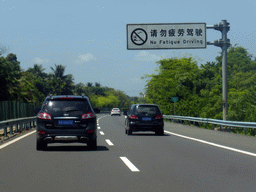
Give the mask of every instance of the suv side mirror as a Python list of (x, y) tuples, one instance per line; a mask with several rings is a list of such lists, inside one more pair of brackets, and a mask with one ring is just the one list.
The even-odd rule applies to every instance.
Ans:
[(96, 113), (100, 113), (100, 109), (99, 108), (95, 108), (92, 110)]
[(36, 108), (35, 110), (34, 108), (34, 112), (37, 116), (38, 112), (42, 109), (40, 108)]

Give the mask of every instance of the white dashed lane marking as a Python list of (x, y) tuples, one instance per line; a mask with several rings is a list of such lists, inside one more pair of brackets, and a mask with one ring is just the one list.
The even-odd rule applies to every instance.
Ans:
[[(133, 165), (134, 164), (130, 162), (132, 161), (130, 161), (125, 157), (120, 157), (120, 158), (125, 164), (132, 172), (140, 172), (140, 171), (137, 167)], [(114, 145), (109, 139), (105, 139), (105, 140), (109, 146), (113, 146)], [(103, 131), (98, 132), (102, 135), (105, 135)], [(97, 128), (100, 129), (101, 129), (99, 125), (99, 123), (98, 121)], [(104, 116), (102, 117), (101, 117), (97, 120), (99, 120), (104, 117), (106, 117)], [(107, 116), (109, 116), (108, 114)]]
[(107, 145), (113, 146), (114, 144), (108, 139), (104, 140), (109, 144)]
[(102, 135), (105, 135), (103, 131), (100, 131), (101, 136)]
[(138, 170), (137, 167), (136, 167), (125, 157), (120, 157), (120, 158), (132, 172), (140, 172), (139, 168)]

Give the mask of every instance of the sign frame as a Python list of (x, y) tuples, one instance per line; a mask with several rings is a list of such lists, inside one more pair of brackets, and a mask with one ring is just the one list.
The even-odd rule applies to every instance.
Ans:
[[(164, 49), (199, 49), (206, 48), (207, 44), (206, 35), (206, 23), (201, 22), (199, 23), (153, 23), (145, 24), (147, 23), (141, 24), (126, 24), (127, 40), (127, 50), (141, 50)], [(173, 36), (168, 35), (165, 29), (165, 36), (160, 37), (160, 35), (152, 37), (152, 29), (156, 28), (156, 30), (161, 28), (166, 29), (175, 29)], [(192, 27), (192, 26), (196, 27), (197, 26), (201, 26), (199, 36), (194, 35), (194, 31), (190, 32), (185, 30), (181, 34), (179, 30), (178, 32), (179, 27)], [(135, 40), (139, 42), (138, 45), (134, 42)], [(147, 34), (143, 34), (143, 30), (145, 33)], [(176, 36), (180, 34), (182, 36)], [(174, 43), (178, 43), (175, 46)], [(198, 34), (199, 29), (196, 33)], [(184, 35), (185, 33), (186, 37)]]

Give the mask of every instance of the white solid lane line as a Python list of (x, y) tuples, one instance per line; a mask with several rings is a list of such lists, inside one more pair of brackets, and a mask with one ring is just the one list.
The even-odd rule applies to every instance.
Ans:
[(100, 131), (101, 136), (102, 135), (105, 135), (103, 131)]
[(21, 140), (23, 138), (36, 132), (36, 130), (35, 130), (31, 132), (17, 138), (9, 142), (2, 145), (0, 145), (0, 149), (2, 149), (8, 146), (8, 145), (12, 145), (11, 144), (16, 142), (17, 141)]
[(140, 170), (135, 167), (126, 157), (120, 157), (120, 158), (127, 166), (132, 172), (140, 172)]
[(108, 139), (104, 140), (109, 144), (107, 145), (113, 146), (114, 144)]
[(249, 152), (233, 148), (221, 145), (206, 141), (198, 139), (193, 138), (191, 137), (185, 136), (171, 132), (167, 131), (163, 131), (166, 133), (174, 135), (180, 137), (196, 141), (210, 145), (225, 149), (226, 149), (237, 152), (242, 153), (248, 155), (250, 155), (256, 157), (256, 154), (254, 153)]

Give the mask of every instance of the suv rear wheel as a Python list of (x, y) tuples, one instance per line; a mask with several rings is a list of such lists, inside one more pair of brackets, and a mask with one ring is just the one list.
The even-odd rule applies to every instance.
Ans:
[(36, 145), (36, 149), (39, 150), (43, 150), (47, 148), (47, 143), (43, 142), (44, 143), (40, 142), (37, 141)]
[(158, 135), (164, 135), (164, 130), (162, 129), (155, 131), (155, 134)]
[(127, 132), (128, 135), (132, 135), (132, 130), (129, 129)]
[(97, 150), (97, 139), (95, 139), (90, 141), (87, 143), (87, 144), (89, 148), (93, 150)]

